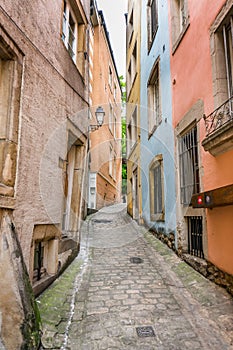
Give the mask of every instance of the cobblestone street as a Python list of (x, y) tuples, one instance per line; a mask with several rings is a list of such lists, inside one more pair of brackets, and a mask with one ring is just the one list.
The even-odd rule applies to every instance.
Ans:
[(125, 206), (121, 204), (103, 209), (88, 218), (82, 226), (82, 247), (78, 257), (58, 280), (37, 300), (41, 311), (43, 324), (43, 336), (42, 343), (44, 349), (85, 350), (105, 349), (140, 350), (202, 349), (215, 350), (233, 349), (233, 304), (231, 296), (224, 290), (206, 279), (177, 257), (175, 253), (157, 239), (143, 227), (139, 226), (127, 216)]

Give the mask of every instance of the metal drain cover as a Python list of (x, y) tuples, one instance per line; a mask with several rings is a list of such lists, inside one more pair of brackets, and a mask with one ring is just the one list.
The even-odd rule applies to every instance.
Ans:
[(142, 337), (155, 337), (154, 329), (150, 326), (145, 326), (141, 327), (136, 327), (136, 330), (138, 337), (144, 338)]
[(108, 223), (112, 223), (112, 220), (104, 219), (92, 219), (92, 222), (97, 223), (102, 223), (107, 224)]
[(131, 263), (138, 264), (143, 263), (143, 259), (142, 259), (139, 257), (131, 257), (130, 260)]

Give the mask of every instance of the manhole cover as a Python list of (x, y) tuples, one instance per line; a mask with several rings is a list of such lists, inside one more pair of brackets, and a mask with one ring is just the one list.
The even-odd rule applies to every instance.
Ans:
[(143, 261), (144, 260), (139, 257), (131, 257), (130, 260), (130, 262), (135, 264), (139, 264), (143, 262)]
[(107, 223), (105, 224), (109, 223), (112, 223), (112, 220), (104, 219), (93, 219), (92, 222), (97, 223)]
[(150, 326), (144, 326), (142, 327), (136, 327), (136, 330), (138, 337), (155, 337), (154, 329)]

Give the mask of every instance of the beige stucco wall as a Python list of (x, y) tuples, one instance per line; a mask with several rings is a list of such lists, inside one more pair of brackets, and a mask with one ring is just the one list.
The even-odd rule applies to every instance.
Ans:
[[(17, 101), (20, 107), (19, 113), (17, 157), (17, 163), (15, 183), (15, 202), (13, 207), (14, 211), (13, 215), (27, 267), (29, 268), (32, 237), (34, 225), (43, 224), (61, 224), (64, 202), (63, 175), (62, 170), (59, 166), (59, 159), (66, 160), (68, 148), (68, 135), (69, 131), (68, 118), (72, 120), (72, 131), (76, 139), (80, 139), (86, 149), (87, 131), (87, 124), (88, 90), (86, 84), (86, 73), (87, 69), (80, 71), (72, 60), (61, 38), (63, 1), (49, 2), (38, 1), (36, 5), (29, 1), (24, 0), (15, 2), (3, 1), (1, 5), (3, 9), (0, 13), (0, 21), (7, 34), (22, 54), (22, 76), (20, 101)], [(81, 2), (77, 1), (77, 6), (80, 10), (87, 25), (87, 18), (82, 7)], [(85, 168), (85, 158), (80, 166)], [(88, 63), (83, 59), (84, 66)]]

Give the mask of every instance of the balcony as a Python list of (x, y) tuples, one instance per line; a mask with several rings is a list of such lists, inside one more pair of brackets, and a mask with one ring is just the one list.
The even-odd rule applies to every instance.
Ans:
[(202, 145), (206, 151), (210, 152), (213, 156), (217, 156), (229, 150), (233, 149), (233, 96), (225, 102), (220, 106), (213, 112), (208, 116), (204, 116), (205, 125), (206, 129), (206, 138), (202, 141)]

